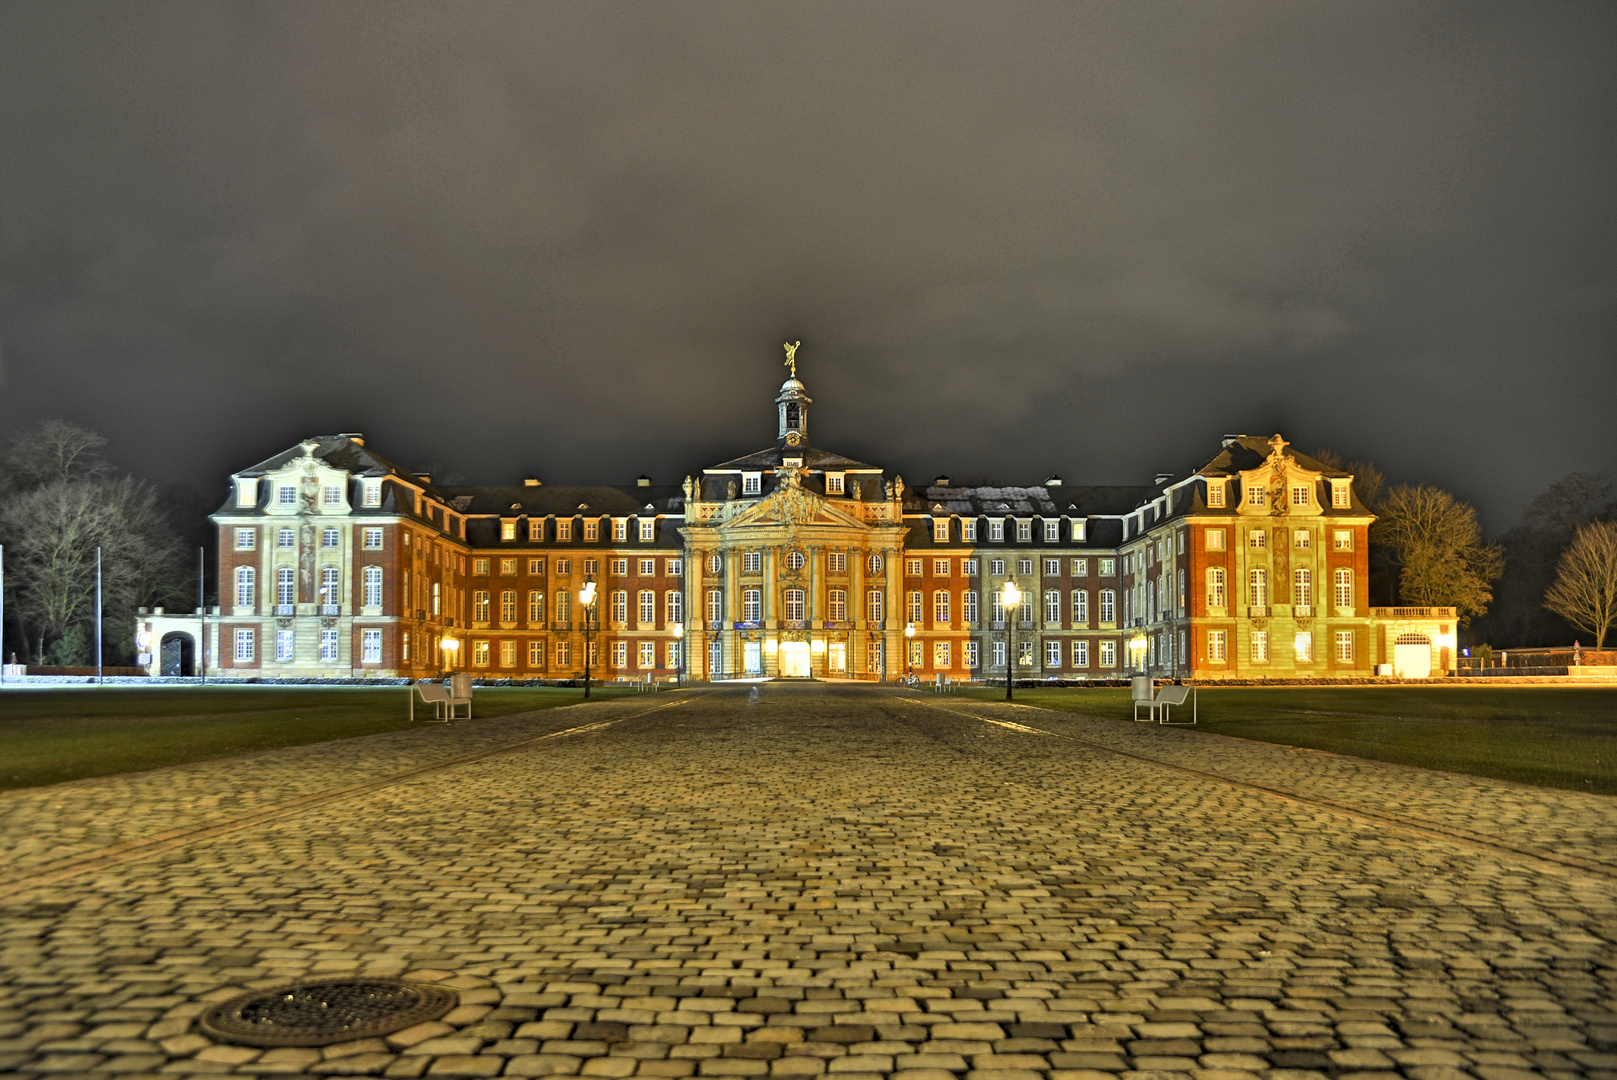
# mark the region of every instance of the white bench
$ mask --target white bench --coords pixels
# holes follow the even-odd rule
[[[447,723],[455,719],[471,719],[472,688],[470,675],[457,674],[451,677],[449,687],[439,682],[418,682],[412,687],[410,701],[410,720],[414,722],[414,708],[415,694],[419,693],[424,703],[433,703],[435,720]],[[457,717],[457,708],[465,705],[465,717]]]
[[[1148,676],[1135,676],[1132,681],[1132,698],[1134,709],[1134,720],[1140,721],[1139,711],[1142,705],[1150,710],[1144,722],[1156,721],[1161,724],[1175,724],[1171,719],[1171,707],[1184,705],[1188,698],[1193,701],[1193,720],[1176,722],[1193,724],[1197,723],[1196,700],[1192,697],[1193,687],[1184,685],[1155,687],[1152,679]]]

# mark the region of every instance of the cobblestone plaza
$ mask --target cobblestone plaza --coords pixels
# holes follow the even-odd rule
[[[872,687],[767,684],[632,698],[453,726],[434,727],[0,795],[0,1072],[17,1075],[762,1076],[1004,1080],[1411,1078],[1617,1077],[1617,801],[1117,721]],[[317,1048],[260,1049],[214,1042],[193,1025],[207,1003],[295,978],[360,974],[403,975],[461,991],[450,1015],[383,1038]]]

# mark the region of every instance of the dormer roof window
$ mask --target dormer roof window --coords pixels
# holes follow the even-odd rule
[[[743,494],[753,495],[761,493],[761,480],[762,474],[759,472],[746,472],[742,474],[743,478]]]
[[[826,473],[826,490],[828,494],[840,494],[844,493],[844,473]]]
[[[258,496],[259,482],[257,478],[238,478],[236,482],[236,507],[250,508],[256,506]]]

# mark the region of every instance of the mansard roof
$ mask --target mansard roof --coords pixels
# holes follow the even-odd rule
[[[782,442],[774,446],[704,469],[708,473],[746,471],[764,471],[782,467],[785,457],[802,458],[804,469],[826,471],[865,470],[880,471],[879,467],[856,461],[841,455],[806,445],[790,446]]]
[[[963,486],[927,486],[916,493],[906,510],[925,513],[939,504],[951,513],[966,516],[1084,517],[1125,513],[1150,496],[1154,489],[1148,486]]]
[[[334,468],[341,469],[360,476],[379,476],[392,474],[425,485],[424,481],[380,455],[366,448],[362,441],[356,441],[358,436],[343,435],[314,436],[247,469],[239,470],[236,475],[249,477],[260,476],[279,469],[305,457],[304,444],[315,443],[313,456]]]
[[[457,511],[471,515],[524,516],[633,516],[643,512],[648,503],[656,513],[683,513],[683,494],[678,486],[543,485],[535,486],[455,486],[439,485],[434,488]]]
[[[1233,476],[1242,471],[1251,471],[1264,465],[1274,450],[1271,439],[1277,437],[1241,435],[1228,437],[1222,449],[1196,472],[1206,476]],[[1344,471],[1329,468],[1317,459],[1297,451],[1288,444],[1284,444],[1284,453],[1293,458],[1298,466],[1306,470],[1318,472],[1327,477],[1347,477],[1352,475]]]

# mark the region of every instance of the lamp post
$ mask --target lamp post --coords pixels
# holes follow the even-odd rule
[[[914,622],[906,623],[904,634],[906,638],[906,682],[913,681],[913,640],[915,632]]]
[[[685,656],[683,648],[684,623],[674,623],[672,628],[677,650],[676,675],[676,687],[683,687],[683,672],[685,665]]]
[[[584,700],[591,700],[591,655],[590,651],[591,635],[594,619],[594,606],[596,599],[596,583],[592,580],[586,580],[580,591],[580,601],[583,607],[584,659]]]
[[[1014,618],[1015,610],[1021,601],[1022,593],[1013,580],[1008,578],[1004,583],[1001,592],[1002,607],[1005,613],[1007,637],[1007,651],[1006,700],[1010,702],[1013,698],[1014,668],[1016,662],[1014,642]]]

